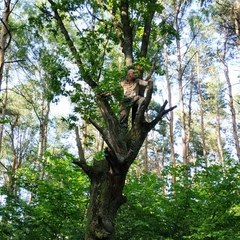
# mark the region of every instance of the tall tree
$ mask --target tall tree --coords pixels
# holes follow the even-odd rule
[[[184,67],[183,65],[184,61],[183,56],[186,55],[182,53],[181,39],[180,38],[176,38],[177,64],[177,72],[178,90],[179,94],[180,116],[181,132],[182,146],[182,155],[183,163],[187,165],[189,164],[189,145],[187,133],[187,128],[186,115],[184,99],[184,77],[183,79],[184,71]],[[184,16],[187,3],[186,1],[178,0],[173,0],[172,3],[174,14],[174,25],[180,37],[183,32],[184,20]]]
[[[233,102],[232,85],[229,72],[228,61],[228,56],[230,52],[236,48],[239,50],[239,41],[240,37],[239,32],[239,13],[240,15],[239,6],[239,1],[234,1],[228,0],[230,1],[222,1],[218,2],[213,6],[212,11],[213,17],[213,21],[216,27],[223,35],[224,40],[222,50],[219,57],[222,63],[223,67],[224,75],[227,83],[228,89],[229,101],[229,105],[231,113],[232,124],[233,134],[235,145],[237,156],[240,159],[240,146],[237,128],[236,113],[235,108]]]
[[[220,164],[224,167],[224,154],[227,153],[224,147],[226,141],[222,134],[225,132],[224,125],[224,120],[227,116],[225,110],[226,106],[226,102],[224,96],[224,92],[222,91],[224,83],[220,81],[216,68],[213,65],[209,71],[210,75],[210,81],[205,84],[206,92],[204,98],[203,107],[204,105],[205,119],[209,120],[205,123],[206,142],[208,155],[207,156],[210,161],[213,155],[216,164],[222,163]]]
[[[11,0],[8,0],[3,2],[4,6],[3,7],[1,22],[0,44],[0,91],[4,91],[2,89],[2,85],[4,74],[5,57],[6,53],[7,50],[10,45],[11,39],[11,35],[9,27],[9,15],[10,15],[12,11],[11,6]],[[3,100],[3,104],[1,107],[2,122],[0,128],[0,153],[1,155],[2,147],[2,143],[4,127],[4,120],[6,112],[6,103],[7,103],[6,99],[6,95],[4,96],[5,100],[4,102]]]
[[[165,75],[167,84],[168,96],[168,100],[170,108],[173,104],[172,103],[172,92],[171,87],[172,89],[172,83],[170,80],[169,72],[168,67],[169,63],[167,50],[167,46],[168,45],[164,44],[164,57],[165,63],[164,61],[165,67]],[[170,112],[169,125],[170,145],[171,153],[171,161],[174,167],[176,166],[175,152],[174,145],[174,116],[172,111]],[[175,177],[173,174],[173,182],[176,182]]]
[[[118,209],[122,204],[126,202],[126,197],[122,193],[127,173],[129,168],[135,159],[148,133],[162,118],[166,114],[175,108],[175,106],[165,110],[168,101],[165,101],[155,119],[150,122],[143,123],[144,115],[152,96],[153,89],[153,85],[149,86],[144,103],[134,121],[131,128],[126,132],[120,125],[119,120],[111,105],[111,97],[101,94],[102,81],[102,73],[105,67],[104,62],[108,53],[110,45],[109,42],[116,44],[120,44],[124,57],[126,66],[133,65],[141,60],[140,56],[146,57],[147,61],[153,64],[147,70],[146,78],[149,79],[155,69],[155,64],[148,54],[148,50],[150,45],[150,38],[153,42],[155,37],[150,31],[155,25],[151,25],[155,11],[162,11],[162,7],[156,0],[148,1],[138,1],[134,2],[126,0],[109,2],[107,1],[88,2],[88,5],[84,6],[81,1],[77,2],[68,1],[70,2],[48,0],[49,5],[45,4],[39,6],[44,14],[45,18],[55,20],[50,27],[61,33],[64,38],[64,45],[69,47],[69,57],[74,60],[79,70],[79,77],[88,84],[92,91],[93,99],[99,109],[98,113],[104,121],[97,121],[90,111],[88,119],[101,134],[107,146],[102,161],[94,160],[92,166],[88,165],[80,141],[78,141],[79,161],[74,162],[80,166],[89,177],[91,181],[91,197],[89,206],[86,239],[113,239],[115,230],[114,227],[115,217]],[[83,16],[77,16],[81,9],[85,9],[95,22],[95,28],[90,29],[83,27],[78,29],[77,24]],[[76,34],[72,35],[71,27],[75,27],[75,30],[80,38],[76,39]],[[95,55],[94,48],[98,51],[98,56]],[[89,25],[89,17],[85,22]],[[114,83],[115,84],[120,80],[118,78]],[[140,42],[140,49],[137,47]],[[81,52],[84,48],[85,53]]]
[[[233,98],[232,87],[231,81],[228,68],[227,57],[227,49],[228,35],[226,31],[225,32],[225,40],[223,46],[223,52],[221,57],[221,61],[223,65],[223,67],[224,73],[228,88],[229,102],[229,108],[230,106],[232,124],[233,134],[235,145],[237,156],[239,160],[240,158],[240,144],[238,134],[237,124],[236,117],[236,112],[235,107],[233,102],[234,102]]]

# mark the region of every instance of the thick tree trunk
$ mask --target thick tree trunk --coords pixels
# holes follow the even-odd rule
[[[122,194],[123,188],[125,183],[126,171],[123,171],[113,172],[107,160],[101,161],[95,161],[92,171],[89,176],[91,180],[90,201],[90,205],[88,210],[88,214],[87,231],[85,237],[86,240],[91,240],[104,239],[109,240],[114,239],[115,229],[115,219],[117,211],[122,204],[126,202],[126,198]]]
[[[97,123],[92,120],[91,121],[96,128],[101,132],[104,139],[108,146],[105,150],[105,159],[101,161],[94,161],[93,166],[87,166],[79,134],[77,127],[76,130],[76,138],[79,154],[79,161],[73,162],[80,166],[88,175],[91,180],[90,201],[88,216],[87,230],[85,238],[87,240],[91,240],[104,239],[109,240],[114,239],[115,229],[114,224],[117,211],[122,204],[126,202],[126,198],[122,194],[125,182],[126,175],[129,168],[136,157],[149,131],[154,128],[157,123],[161,120],[163,116],[176,107],[165,110],[167,100],[163,105],[157,117],[149,123],[142,123],[142,118],[147,107],[143,105],[138,114],[131,129],[128,133],[118,127],[119,126],[118,122],[115,122],[114,117],[108,113],[112,112],[108,108],[108,103],[100,97],[98,100],[99,105],[101,105],[102,114],[108,125],[108,131],[106,131],[100,127]],[[146,104],[148,104],[150,100],[149,98],[152,92],[152,87],[148,92],[146,99]],[[114,127],[110,127],[110,123],[116,126]]]

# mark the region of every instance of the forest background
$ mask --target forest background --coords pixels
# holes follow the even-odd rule
[[[83,154],[87,166],[94,166],[95,162],[102,162],[105,156],[106,142],[93,123],[104,124],[95,101],[97,94],[107,93],[107,98],[114,113],[118,116],[122,95],[119,84],[126,76],[127,69],[134,66],[140,78],[147,79],[150,75],[154,83],[153,96],[146,113],[146,118],[150,123],[162,108],[164,100],[168,101],[169,108],[177,104],[177,108],[167,114],[149,133],[128,172],[123,191],[128,200],[118,210],[115,225],[115,239],[240,239],[240,217],[239,170],[240,146],[239,142],[240,120],[240,83],[239,79],[240,23],[240,2],[236,0],[202,1],[169,0],[155,1],[70,1],[14,1],[6,0],[1,2],[0,65],[1,112],[0,125],[0,225],[1,239],[84,239],[86,230],[90,197],[90,185],[89,176],[78,166]],[[127,4],[133,36],[132,42],[134,62],[129,63],[118,39],[122,37],[121,28],[115,25],[112,16],[120,3]],[[78,51],[74,54],[71,48],[54,21],[53,12],[57,9]],[[139,46],[145,33],[146,21],[152,14],[147,55],[142,55],[143,46]],[[92,88],[89,76],[83,73],[87,73],[92,77],[99,80],[97,88]],[[78,63],[77,52],[81,56],[81,64]],[[84,66],[84,70],[79,69],[79,65]],[[93,239],[109,239],[103,237]]]

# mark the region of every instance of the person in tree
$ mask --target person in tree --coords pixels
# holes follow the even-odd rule
[[[120,108],[120,122],[123,127],[127,127],[128,125],[128,119],[131,108],[132,108],[132,121],[133,123],[134,119],[145,99],[142,95],[141,97],[139,93],[140,86],[147,87],[150,82],[152,82],[152,80],[145,81],[136,78],[136,74],[134,69],[130,69],[127,73],[127,79],[121,82],[120,84],[123,89],[124,93],[124,97]]]

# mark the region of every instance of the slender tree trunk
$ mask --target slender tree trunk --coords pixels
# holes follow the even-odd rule
[[[5,55],[6,50],[10,43],[10,40],[7,44],[7,40],[9,36],[8,22],[8,18],[11,12],[10,8],[11,0],[5,0],[4,3],[4,8],[2,14],[1,24],[0,47],[0,91],[2,91],[2,85],[4,69]],[[0,127],[0,155],[1,157],[2,149],[2,145],[4,126],[4,122]],[[3,103],[2,110],[2,119],[5,119],[6,107]]]
[[[11,115],[12,119],[16,118],[15,119],[13,122],[14,123],[10,123],[11,127],[11,132],[10,130],[9,136],[11,140],[11,148],[13,155],[12,161],[11,170],[8,169],[8,180],[7,185],[8,191],[12,193],[12,194],[16,194],[16,187],[14,179],[16,170],[18,165],[18,158],[16,149],[15,144],[15,136],[14,134],[15,128],[18,122],[19,116],[17,115],[15,115],[9,111],[8,114]],[[3,98],[2,113],[2,117],[4,120],[7,113],[8,94],[9,88],[9,78],[10,62],[7,66],[6,71],[5,82],[5,86]],[[1,134],[2,132],[1,138],[3,138],[4,123],[2,123],[1,128],[2,129]]]
[[[230,79],[228,67],[226,59],[227,49],[227,44],[228,38],[227,33],[225,37],[223,56],[222,57],[222,61],[224,72],[225,78],[228,86],[229,104],[230,109],[231,113],[232,125],[234,141],[237,154],[237,156],[240,160],[240,150],[239,139],[237,129],[236,113],[234,105],[232,90],[231,80]]]
[[[43,102],[42,108],[44,108],[46,107],[46,113],[44,109],[41,110],[45,112],[42,112],[41,120],[40,118],[39,123],[39,136],[38,153],[38,158],[42,161],[43,161],[44,151],[46,150],[47,146],[47,135],[48,121],[50,109],[50,105],[48,102],[47,105],[45,107]]]
[[[193,76],[190,76],[190,85],[189,94],[188,111],[188,117],[186,123],[187,121],[187,127],[186,125],[187,130],[186,143],[186,147],[188,148],[186,148],[188,159],[190,159],[189,147],[191,136],[191,130],[192,114],[192,103],[193,87]]]
[[[8,95],[9,85],[9,74],[10,64],[9,62],[8,68],[6,70],[6,82],[4,92],[2,106],[2,116],[1,116],[3,120],[5,119],[6,114],[7,110]],[[3,122],[0,127],[0,155],[1,157],[2,145],[3,136],[4,128],[4,121]]]
[[[147,172],[149,171],[148,164],[148,144],[149,146],[148,141],[148,137],[146,137],[144,144],[144,171]]]
[[[224,154],[222,144],[221,130],[220,115],[219,110],[219,106],[217,103],[217,109],[216,122],[217,138],[217,142],[218,150],[221,162],[222,167],[224,167]]]
[[[159,177],[161,174],[161,169],[159,163],[159,157],[158,150],[156,146],[153,146],[154,153],[155,157],[154,169],[155,171],[158,175]]]
[[[41,173],[41,174],[40,178],[43,179],[44,177],[44,160],[45,162],[44,155],[45,150],[46,152],[47,146],[47,141],[48,129],[48,125],[50,109],[50,102],[45,102],[44,98],[42,101],[42,107],[41,105],[42,110],[41,115],[39,121],[39,137],[38,154],[38,158],[42,164]]]
[[[1,28],[0,43],[0,90],[1,88],[2,82],[4,69],[4,65],[6,48],[7,48],[10,42],[8,43],[7,44],[7,40],[9,36],[8,20],[9,16],[11,12],[10,6],[11,2],[11,0],[5,0],[4,3],[4,9],[3,9],[1,22],[2,24]]]
[[[45,108],[44,120],[43,133],[43,150],[46,151],[47,149],[48,133],[48,126],[49,120],[50,106],[50,102],[47,102]]]
[[[154,154],[155,158],[154,163],[154,170],[160,177],[161,173],[160,165],[159,161],[160,161],[158,150],[158,144],[156,144],[154,143],[158,141],[155,140],[155,136],[154,132],[156,131],[152,131],[152,135],[153,149]]]
[[[180,113],[181,127],[182,145],[182,153],[183,163],[187,165],[189,164],[189,162],[187,154],[187,145],[186,126],[186,121],[184,105],[184,99],[182,78],[182,68],[181,57],[181,53],[180,49],[181,49],[179,40],[177,40],[178,62],[178,81],[179,97]]]
[[[148,153],[148,149],[149,145],[148,136],[147,136],[144,142],[144,165],[143,163],[144,167],[144,171],[147,172],[149,171],[149,164],[148,166],[149,162]],[[146,115],[146,120],[149,121],[147,112]]]
[[[170,137],[169,138],[170,142],[171,160],[172,163],[175,168],[176,165],[175,153],[174,144],[174,123],[173,125],[174,117],[173,112],[170,112],[169,125],[169,133]],[[168,97],[169,106],[171,107],[172,105],[172,98],[171,87],[171,83],[169,78],[168,63],[169,65],[168,57],[167,46],[165,43],[164,47],[164,51],[165,67],[165,78],[167,83]],[[173,174],[172,179],[173,183],[177,182],[176,181],[175,177]]]
[[[15,182],[15,176],[18,165],[18,157],[16,148],[15,143],[15,133],[14,135],[15,127],[17,126],[19,118],[17,115],[13,123],[11,123],[11,132],[10,136],[11,140],[11,147],[13,155],[13,159],[12,163],[11,170],[9,173],[9,180],[8,189],[12,194],[16,195],[17,193],[17,188]]]
[[[187,165],[189,164],[187,145],[186,126],[186,121],[184,105],[184,101],[183,84],[183,77],[182,64],[181,47],[180,40],[178,39],[176,39],[177,53],[177,67],[178,77],[177,75],[178,83],[179,96],[180,114],[181,128],[182,148],[182,156],[183,162],[186,166]],[[175,25],[176,29],[178,32],[180,31],[179,24],[180,2],[179,5],[176,5],[175,14]]]
[[[196,66],[197,70],[198,88],[198,97],[200,112],[200,122],[201,136],[202,142],[203,156],[205,160],[205,165],[207,168],[207,156],[206,145],[205,136],[204,119],[203,102],[202,92],[201,87],[201,80],[200,67],[199,56],[199,52],[197,52],[196,57]]]

